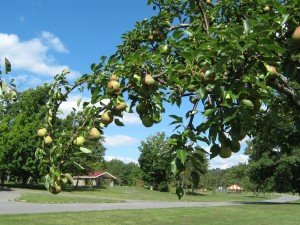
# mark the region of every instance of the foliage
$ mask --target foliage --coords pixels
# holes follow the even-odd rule
[[[119,184],[123,185],[127,185],[132,186],[140,179],[140,176],[141,172],[139,166],[135,163],[132,162],[127,164],[121,161],[121,160],[114,159],[110,161],[107,161],[105,166],[105,170],[110,173],[116,177],[117,177]]]
[[[169,175],[171,171],[170,164],[172,158],[169,154],[170,148],[168,140],[166,137],[165,133],[156,133],[155,135],[148,137],[146,141],[142,141],[139,147],[140,155],[138,160],[142,171],[142,179],[147,185],[152,186],[154,190],[164,191],[168,191],[168,183],[171,179]]]
[[[51,161],[46,170],[48,189],[60,183],[62,176],[62,159],[82,150],[72,143],[80,134],[86,138],[90,128],[94,126],[101,130],[113,122],[118,126],[124,126],[120,119],[125,109],[131,113],[135,111],[139,114],[143,124],[147,127],[159,122],[168,102],[180,108],[183,101],[190,101],[190,109],[183,115],[171,115],[176,132],[169,138],[172,149],[172,172],[176,176],[186,168],[185,164],[190,162],[194,171],[198,169],[202,156],[199,152],[209,154],[211,159],[218,155],[226,159],[240,149],[240,142],[247,134],[251,135],[255,116],[260,110],[262,103],[268,105],[272,96],[280,94],[287,96],[293,109],[300,108],[299,93],[299,35],[294,33],[299,25],[299,9],[300,5],[298,0],[286,1],[217,1],[212,3],[199,0],[149,0],[147,4],[152,5],[157,14],[149,19],[145,19],[137,23],[133,29],[122,36],[123,42],[119,45],[115,54],[108,58],[102,57],[99,63],[91,65],[92,73],[83,75],[72,85],[67,82],[64,76],[66,71],[56,77],[50,92],[49,109],[46,126],[54,140],[54,145],[40,150],[40,159],[47,152],[51,152]],[[83,102],[83,117],[76,130],[58,135],[55,126],[55,120],[58,106],[69,93],[84,83],[91,94],[91,102]],[[209,153],[203,149],[203,144],[212,146]],[[123,102],[128,95],[129,101],[127,109]],[[101,113],[101,120],[97,119]],[[197,175],[195,181],[199,180]]]
[[[15,102],[6,101],[6,103],[0,118],[0,134],[1,132],[0,141],[0,169],[3,180],[5,175],[9,174],[22,179],[24,185],[30,175],[35,180],[41,177],[38,167],[39,163],[35,156],[35,151],[38,146],[38,140],[36,136],[36,128],[40,127],[42,119],[46,116],[47,111],[45,105],[49,97],[48,93],[48,89],[45,85],[36,89],[31,89],[19,94],[17,101]]]
[[[256,186],[257,191],[266,189],[281,192],[300,192],[300,151],[299,138],[300,134],[299,125],[300,119],[298,110],[293,110],[288,100],[282,96],[278,96],[273,101],[266,111],[260,114],[256,121],[256,126],[254,129],[256,134],[246,151],[250,159],[248,173],[251,180]]]

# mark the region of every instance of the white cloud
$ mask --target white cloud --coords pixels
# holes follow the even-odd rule
[[[114,159],[117,159],[123,161],[125,163],[130,163],[132,162],[138,164],[138,160],[136,159],[126,157],[116,156],[106,156],[104,157],[106,161],[110,161]]]
[[[88,101],[90,100],[86,97],[80,96],[82,95],[76,94],[78,95],[70,95],[67,100],[60,105],[59,110],[61,110],[62,111],[64,116],[65,116],[71,113],[72,110],[73,112],[73,108],[75,108],[77,112],[82,110],[82,103],[86,101]],[[77,103],[79,99],[81,99],[80,105],[78,108]]]
[[[43,31],[41,34],[41,40],[46,43],[45,44],[51,48],[52,48],[58,52],[67,53],[68,53],[68,51],[63,44],[59,38],[52,33],[48,31]]]
[[[248,156],[240,153],[236,153],[236,154],[233,153],[231,157],[227,159],[220,158],[219,156],[210,160],[210,164],[209,167],[210,169],[215,168],[226,169],[231,167],[240,163],[247,163],[248,161]]]
[[[131,145],[136,143],[139,142],[139,139],[125,135],[112,135],[110,136],[105,136],[105,143],[103,143],[107,146],[114,147],[124,146],[127,145]]]
[[[124,113],[124,115],[122,119],[121,120],[123,123],[127,125],[142,124],[140,119],[138,115],[134,113]]]
[[[21,70],[32,73],[36,75],[43,76],[53,76],[59,73],[64,69],[71,69],[66,65],[61,65],[56,61],[54,57],[49,54],[49,49],[53,48],[56,51],[60,52],[64,52],[65,48],[58,38],[56,36],[48,37],[48,43],[45,43],[46,38],[39,37],[24,41],[19,38],[16,34],[10,34],[0,33],[0,57],[3,58],[5,57],[9,59],[12,65],[14,71],[17,70]],[[71,70],[71,74],[69,77],[73,78],[74,76],[78,76],[79,72]]]

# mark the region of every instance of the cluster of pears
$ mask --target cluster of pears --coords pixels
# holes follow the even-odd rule
[[[66,173],[61,175],[63,176],[61,177],[56,177],[56,182],[55,180],[54,185],[50,185],[48,190],[53,194],[57,194],[61,192],[62,191],[62,187],[66,185],[67,183],[71,184],[73,183],[73,179],[71,175],[72,174]]]
[[[158,29],[153,31],[152,31],[148,37],[148,41],[150,42],[155,41],[159,42],[164,40],[165,38],[164,34]]]
[[[44,143],[47,145],[51,145],[53,141],[50,135],[46,134],[48,133],[46,128],[42,128],[37,131],[37,136],[45,138],[44,139]]]
[[[88,136],[90,140],[97,140],[101,137],[101,133],[100,132],[96,127],[94,127],[90,129]],[[85,140],[84,136],[81,135],[77,137],[76,138],[73,142],[74,145],[77,146],[83,146],[86,141],[86,138]]]
[[[211,149],[210,147],[210,152],[215,155],[219,155],[222,158],[229,158],[232,154],[233,153],[237,153],[240,149],[240,144],[239,140],[241,140],[245,138],[246,134],[245,132],[241,130],[241,133],[237,134],[240,136],[238,137],[232,136],[232,139],[230,139],[227,137],[226,137],[224,133],[220,133],[219,135],[219,139],[220,145],[216,144],[212,145]]]
[[[142,100],[136,107],[136,111],[139,115],[141,119],[142,123],[145,127],[151,127],[155,122],[152,117],[151,115],[152,113],[151,105],[148,101]],[[155,82],[154,78],[150,74],[146,74],[143,78],[142,81],[142,85],[140,88],[140,94],[143,96],[148,96],[149,92],[150,92],[151,88]]]

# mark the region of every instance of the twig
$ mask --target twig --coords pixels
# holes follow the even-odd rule
[[[204,20],[204,28],[207,34],[210,32],[208,32],[209,30],[209,25],[205,10],[204,9],[202,4],[199,0],[195,0],[195,1],[197,5]]]

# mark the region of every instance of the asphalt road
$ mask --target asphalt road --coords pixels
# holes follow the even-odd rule
[[[90,211],[101,210],[107,210],[130,209],[143,209],[166,208],[191,207],[204,207],[227,206],[236,206],[246,204],[251,204],[251,202],[188,202],[180,202],[182,201],[174,202],[139,202],[113,203],[109,203],[75,204],[45,204],[37,203],[15,202],[13,200],[22,194],[18,191],[0,191],[0,214],[18,214],[39,213],[62,212]],[[278,199],[270,200],[266,200],[258,203],[261,204],[278,204],[293,201],[300,199],[298,196],[287,195],[283,194]]]

